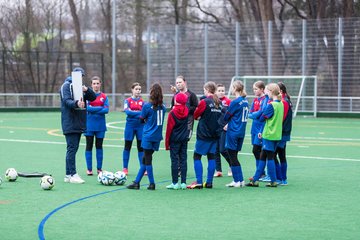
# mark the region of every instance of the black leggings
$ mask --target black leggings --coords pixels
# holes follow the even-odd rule
[[[274,160],[275,154],[276,153],[271,151],[265,150],[263,149],[261,152],[260,156],[260,160],[264,161],[269,160]]]
[[[230,166],[234,167],[236,166],[240,166],[240,163],[238,159],[238,151],[229,149],[227,149],[230,159]]]
[[[287,162],[286,157],[286,146],[283,148],[279,148],[279,146],[276,150],[275,157],[275,162],[278,163],[278,161],[277,156],[278,156],[281,163],[285,163]]]
[[[86,151],[92,151],[94,139],[94,136],[86,136]],[[103,147],[102,148],[103,142],[103,138],[96,138],[95,145],[96,149],[102,149]]]
[[[252,151],[254,156],[256,160],[259,160],[260,158],[261,151],[262,147],[258,145],[253,145],[253,147]]]
[[[124,150],[130,151],[131,150],[132,142],[134,141],[130,140],[132,141],[125,140],[125,143]],[[143,148],[141,146],[141,140],[137,140],[137,146],[138,152],[143,152]]]
[[[154,150],[146,149],[144,149],[144,156],[142,161],[144,165],[152,165],[152,155],[154,152]]]

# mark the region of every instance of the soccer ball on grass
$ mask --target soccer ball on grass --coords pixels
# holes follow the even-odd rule
[[[18,179],[18,174],[16,170],[13,168],[8,168],[5,173],[5,179],[9,181],[16,181],[17,177]]]
[[[45,175],[47,176],[43,176],[40,181],[40,185],[42,189],[46,190],[50,190],[54,187],[55,183],[55,181],[53,177],[51,176]]]
[[[114,183],[117,185],[124,185],[126,183],[127,179],[127,175],[122,171],[117,171],[116,173],[115,171],[114,178],[115,176]]]

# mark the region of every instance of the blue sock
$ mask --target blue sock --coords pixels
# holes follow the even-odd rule
[[[198,184],[202,184],[202,182],[203,168],[201,160],[194,160],[194,168],[197,181]]]
[[[103,159],[103,149],[96,149],[96,153],[97,165],[97,169],[100,170],[102,169]]]
[[[130,151],[128,150],[124,150],[123,153],[123,168],[128,168],[129,159],[130,155]]]
[[[142,165],[142,161],[144,153],[145,152],[138,152],[138,156],[139,166],[141,166]]]
[[[280,166],[281,170],[282,178],[283,181],[287,180],[287,162],[283,162],[282,164],[281,162],[281,168]]]
[[[231,166],[231,169],[233,177],[234,182],[238,182],[239,180],[239,176],[238,172],[239,168],[236,166]]]
[[[231,167],[233,174],[234,183],[235,182],[240,182],[238,181],[242,182],[244,180],[243,177],[241,165],[239,166],[235,166]]]
[[[143,176],[146,170],[146,169],[145,165],[141,165],[135,180],[136,183],[140,183]]]
[[[216,165],[216,161],[215,159],[211,159],[209,160],[208,161],[207,177],[207,183],[211,183],[213,182],[213,178],[215,171]]]
[[[275,164],[274,160],[267,160],[267,170],[269,177],[270,175],[271,182],[275,182],[276,180],[276,173]]]
[[[259,160],[256,159],[256,168],[257,168],[259,164]]]
[[[266,161],[260,160],[259,159],[259,163],[254,176],[253,179],[253,181],[258,181],[264,171],[266,163]]]
[[[85,157],[86,161],[87,169],[91,171],[92,169],[92,151],[85,151]]]
[[[154,180],[153,169],[152,165],[146,165],[146,169],[149,181],[150,184],[154,184],[155,182]]]
[[[277,162],[275,162],[276,175],[276,179],[281,181],[282,180],[282,176],[280,164]]]

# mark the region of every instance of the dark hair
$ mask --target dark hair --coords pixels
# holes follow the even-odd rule
[[[279,87],[283,94],[284,93],[286,95],[289,100],[290,100],[290,96],[287,91],[285,84],[283,82],[279,82],[277,83]]]
[[[180,75],[175,78],[179,78],[182,79],[185,83],[186,81],[186,80],[184,76]]]
[[[265,88],[265,83],[263,81],[259,80],[260,81],[256,81],[254,84],[257,88],[262,89],[264,90]]]
[[[217,95],[214,93],[216,93],[217,87],[215,83],[211,81],[206,83],[205,83],[204,87],[209,93],[213,94],[213,98],[216,108],[218,108],[219,107],[221,102]]]
[[[137,86],[140,86],[141,87],[140,83],[136,82],[134,82],[131,87],[131,89],[133,89]]]
[[[154,83],[156,84],[153,84],[150,90],[150,95],[149,99],[153,106],[153,107],[157,107],[162,105],[163,103],[163,99],[162,88],[159,83]]]
[[[94,80],[98,80],[101,84],[102,82],[102,81],[100,77],[98,76],[93,76],[91,79],[91,84]]]

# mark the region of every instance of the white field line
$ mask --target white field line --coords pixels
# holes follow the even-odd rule
[[[286,156],[289,158],[312,159],[322,160],[335,161],[343,161],[356,162],[360,162],[360,159],[344,158],[323,157],[311,156],[303,156],[291,155]],[[9,142],[26,143],[45,144],[64,145],[66,145],[66,142],[43,141],[37,140],[32,140],[12,139],[1,139],[0,137],[0,142]],[[119,148],[124,147],[121,145],[117,145],[105,144],[102,146],[106,147],[110,147]],[[252,156],[252,154],[250,153],[240,153],[238,154],[243,155]],[[80,143],[80,145],[85,146],[85,144],[84,143]],[[160,148],[161,150],[165,150],[164,148]],[[192,150],[187,150],[190,151],[194,151]]]

